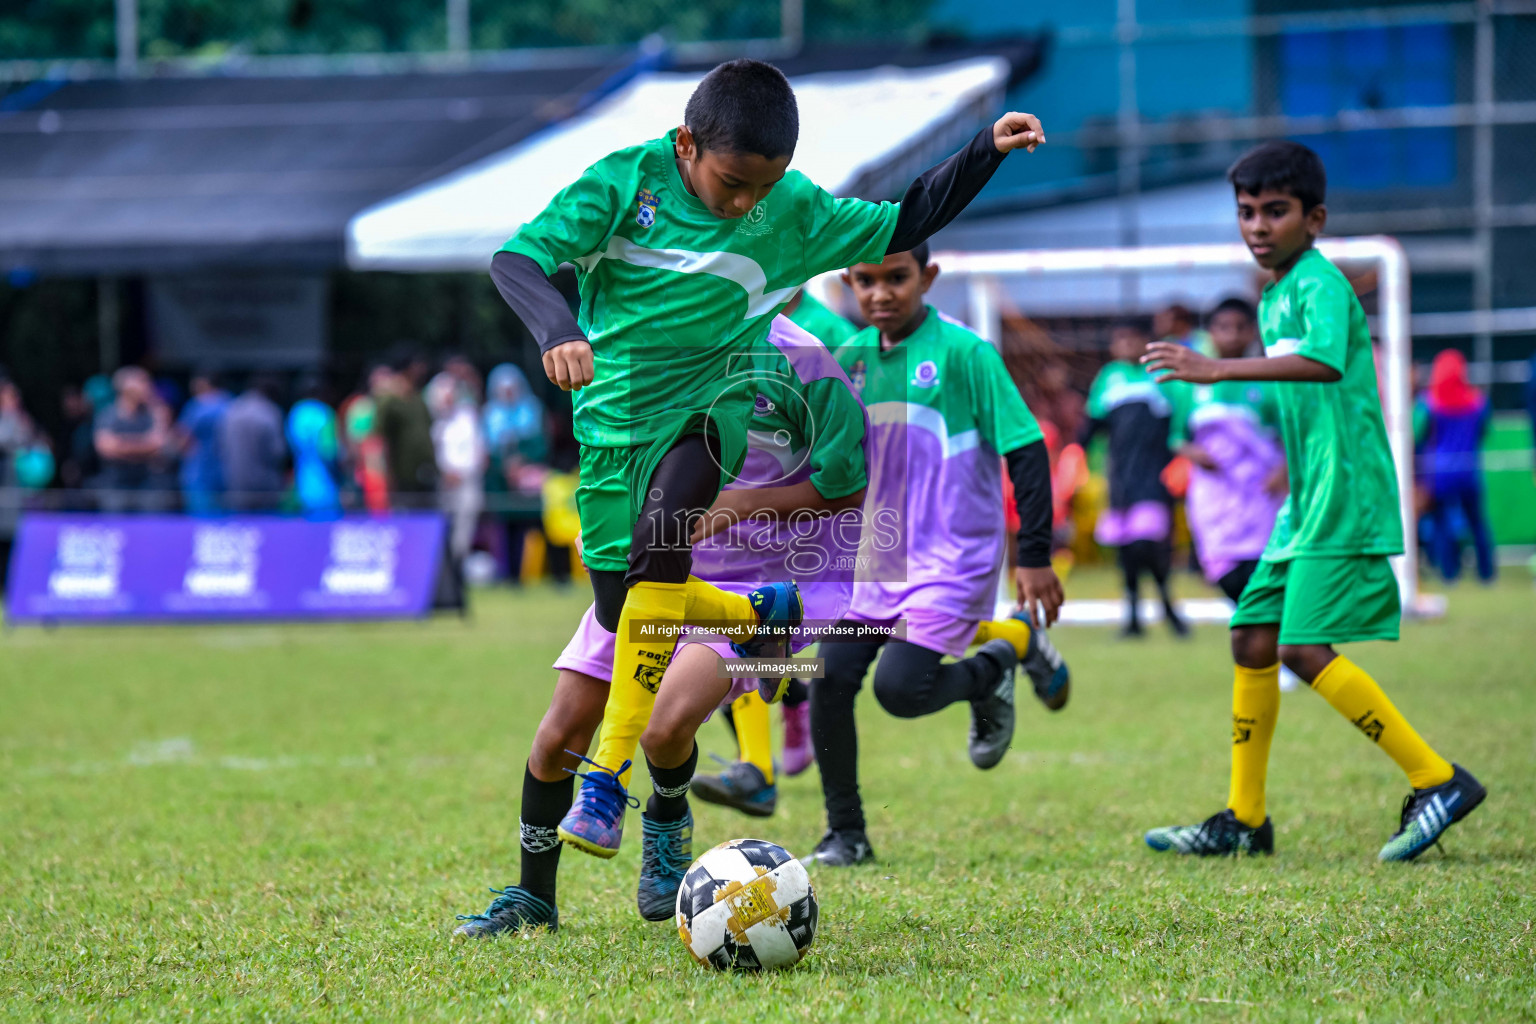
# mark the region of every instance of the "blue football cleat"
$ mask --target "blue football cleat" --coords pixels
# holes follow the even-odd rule
[[[587,772],[572,772],[584,779],[573,805],[559,824],[557,834],[561,841],[587,853],[606,859],[616,855],[621,845],[626,807],[640,807],[638,799],[630,796],[618,778],[630,768],[632,762],[626,761],[616,772],[610,771],[585,756],[573,755],[593,767]]]
[[[1043,627],[1030,625],[1029,645],[1019,665],[1030,678],[1036,696],[1049,710],[1056,711],[1061,709],[1069,702],[1071,687],[1071,673],[1061,655],[1050,641]],[[1013,617],[1029,624],[1028,617],[1022,612],[1016,612]]]
[[[788,655],[788,647],[791,634],[803,621],[804,606],[797,584],[793,581],[771,584],[755,589],[747,595],[759,619],[756,633],[749,641],[732,643],[731,647],[736,656],[744,658],[783,657]],[[758,692],[765,702],[772,704],[781,700],[788,687],[787,679],[782,678],[760,679]]]
[[[692,844],[693,822],[691,812],[686,812],[683,818],[672,822],[659,822],[642,813],[642,864],[637,893],[637,903],[640,914],[647,921],[665,921],[676,914],[677,894],[684,876],[692,861]]]

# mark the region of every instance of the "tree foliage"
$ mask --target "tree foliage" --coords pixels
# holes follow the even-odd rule
[[[143,56],[214,55],[231,52],[262,54],[416,51],[443,49],[446,36],[444,0],[159,0],[139,0],[140,44]],[[779,32],[779,0],[489,0],[471,0],[472,39],[478,49],[631,43],[657,31],[676,41],[765,37]],[[114,0],[8,0],[0,5],[0,59],[107,58],[114,56]],[[925,15],[933,0],[813,0],[806,5],[806,29],[813,38],[906,37],[926,31]]]

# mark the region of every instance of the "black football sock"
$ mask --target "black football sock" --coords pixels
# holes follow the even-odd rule
[[[542,782],[525,766],[520,817],[521,877],[519,886],[555,905],[558,866],[562,845],[557,835],[557,826],[573,804],[574,776],[569,775],[556,782]]]
[[[656,766],[647,756],[647,764],[652,782],[653,792],[647,803],[645,814],[656,821],[667,822],[681,819],[689,810],[687,795],[698,761],[698,748],[695,742],[689,756],[683,764],[674,768],[663,768]]]

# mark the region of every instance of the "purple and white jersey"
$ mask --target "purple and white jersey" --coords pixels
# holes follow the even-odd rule
[[[872,434],[865,410],[836,359],[817,339],[781,315],[772,321],[768,339],[772,347],[744,362],[730,376],[740,385],[757,387],[746,460],[730,490],[791,486],[808,480],[828,500],[845,497],[867,487]],[[748,519],[707,538],[693,549],[693,574],[728,591],[743,594],[767,583],[795,579],[804,603],[804,625],[790,646],[796,653],[815,642],[817,635],[846,616],[852,597],[863,518],[860,509],[850,509],[831,515],[806,514],[775,521]],[[606,678],[612,667],[613,634],[600,629],[590,608],[576,634],[554,666]],[[709,644],[723,654],[725,645]]]
[[[1202,568],[1208,580],[1216,581],[1241,562],[1261,557],[1286,496],[1269,494],[1265,486],[1277,469],[1285,464],[1285,453],[1278,435],[1278,410],[1274,388],[1266,382],[1223,381],[1213,385],[1190,385],[1181,423],[1175,423],[1175,444],[1183,437],[1201,446],[1220,467],[1216,472],[1193,467],[1186,499],[1187,514]]]
[[[1042,439],[1041,431],[993,345],[960,324],[943,317],[932,306],[915,333],[882,353],[877,329],[868,327],[835,352],[868,410],[874,438],[857,581],[850,616],[865,621],[887,621],[921,610],[972,622],[991,617],[1005,536],[1001,455]]]

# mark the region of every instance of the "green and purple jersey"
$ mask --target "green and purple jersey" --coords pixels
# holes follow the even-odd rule
[[[991,616],[1005,536],[1001,455],[1042,439],[1041,431],[993,345],[929,306],[924,321],[910,337],[882,352],[877,329],[866,328],[835,353],[869,412],[873,435],[869,491],[864,504],[865,528],[851,617],[884,621],[918,609],[973,621]]]

